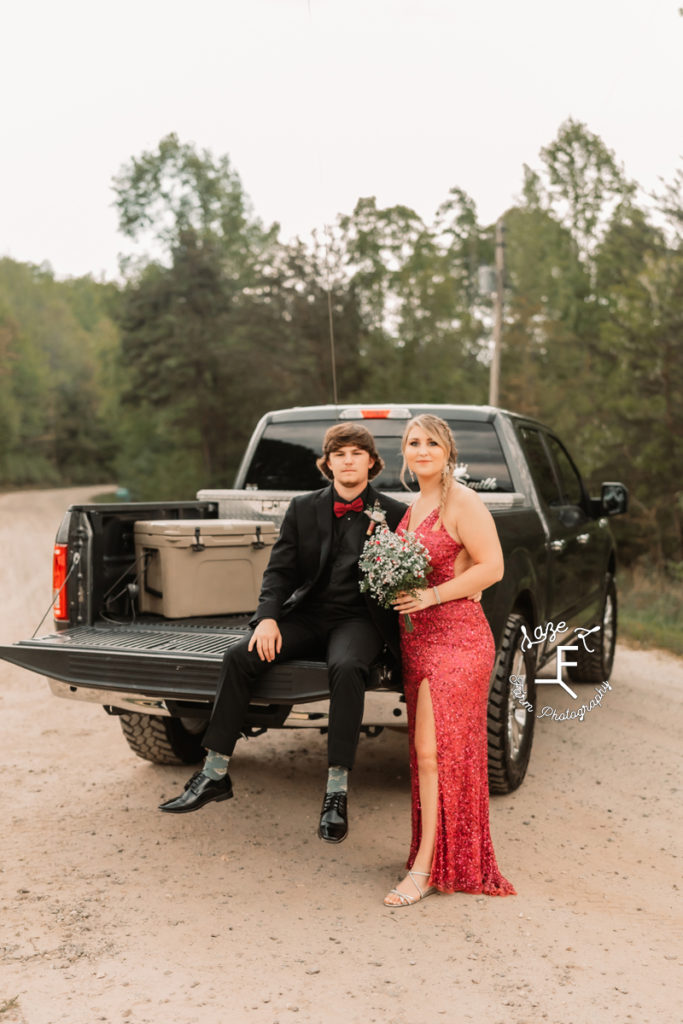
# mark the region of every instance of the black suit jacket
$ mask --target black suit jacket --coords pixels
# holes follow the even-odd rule
[[[280,620],[301,604],[318,581],[326,565],[330,552],[333,534],[333,486],[293,498],[284,517],[277,542],[273,547],[267,568],[264,574],[258,607],[252,625],[265,618]],[[364,595],[369,614],[378,630],[396,658],[400,657],[398,627],[398,617],[392,609],[382,609],[366,591]],[[385,511],[388,528],[395,530],[407,507],[404,503],[380,494],[369,484],[365,504],[373,507],[376,500]],[[370,520],[363,512],[355,517],[352,536],[357,543],[359,558],[366,539]]]

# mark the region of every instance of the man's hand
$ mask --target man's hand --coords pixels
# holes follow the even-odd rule
[[[263,619],[257,624],[248,646],[250,653],[256,647],[257,653],[260,659],[270,662],[274,660],[275,656],[281,652],[282,646],[282,638],[276,619]]]

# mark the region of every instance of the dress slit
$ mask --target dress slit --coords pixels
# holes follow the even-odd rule
[[[415,713],[413,717],[414,726],[411,739],[411,745],[414,744],[414,736],[417,724],[417,708],[422,687],[426,684],[429,694],[429,700],[431,709],[436,753],[437,785],[437,792],[435,822],[435,834],[434,838],[435,844],[439,829],[438,824],[441,816],[442,806],[440,779],[439,752],[439,740],[432,696],[432,690],[429,679],[426,675],[420,682],[416,690],[415,703]],[[422,837],[422,804],[420,792],[420,786],[419,767],[416,755],[415,760],[416,769],[414,782],[413,807],[417,813],[417,819],[413,824],[414,831],[417,836],[417,848],[420,844]],[[431,874],[427,885],[433,885]]]

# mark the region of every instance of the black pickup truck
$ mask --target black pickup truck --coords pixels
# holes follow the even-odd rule
[[[499,650],[490,685],[488,722],[490,790],[501,793],[515,789],[524,778],[532,746],[536,674],[566,638],[549,624],[593,629],[590,644],[579,645],[575,665],[567,670],[573,682],[604,682],[610,677],[616,637],[615,547],[606,517],[626,511],[627,493],[622,483],[603,483],[600,498],[590,498],[566,448],[550,430],[531,419],[492,407],[417,404],[408,406],[322,406],[269,412],[258,422],[231,490],[200,491],[195,502],[71,505],[56,536],[54,560],[54,632],[0,648],[0,657],[46,676],[57,696],[98,703],[118,719],[133,752],[155,763],[194,763],[202,758],[201,738],[209,715],[223,651],[243,635],[259,589],[243,590],[241,607],[226,614],[182,604],[194,585],[182,573],[192,571],[192,557],[204,552],[219,524],[242,523],[250,549],[263,549],[266,536],[273,537],[292,495],[321,487],[323,482],[315,464],[325,429],[338,420],[363,421],[372,430],[387,466],[375,484],[383,491],[410,501],[399,480],[401,435],[410,416],[432,411],[450,422],[460,452],[455,478],[478,491],[494,516],[506,560],[504,578],[484,593],[482,604]],[[324,663],[293,661],[272,667],[261,680],[250,708],[248,727],[252,735],[281,726],[326,729],[328,686]],[[178,534],[185,525],[193,534],[186,561],[177,561],[175,585],[180,600],[174,613],[164,607],[149,548],[140,548],[139,528],[151,523],[163,533]],[[379,663],[367,698],[364,731],[375,736],[385,727],[406,727],[406,717],[397,670]]]

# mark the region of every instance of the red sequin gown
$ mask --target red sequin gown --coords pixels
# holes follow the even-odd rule
[[[495,657],[495,646],[488,623],[479,603],[462,598],[430,607],[412,615],[413,631],[408,633],[401,615],[401,644],[404,685],[408,712],[412,792],[412,840],[407,867],[412,868],[421,837],[421,819],[418,771],[414,743],[415,715],[419,686],[424,679],[429,683],[436,727],[438,771],[438,803],[436,845],[429,884],[446,893],[457,891],[495,895],[515,894],[515,890],[498,870],[490,834],[486,721],[489,681]],[[452,539],[443,526],[434,531],[439,509],[434,509],[414,531],[429,551],[432,571],[427,579],[432,587],[453,578],[454,560],[463,546]],[[396,532],[405,532],[411,510],[406,512]]]

